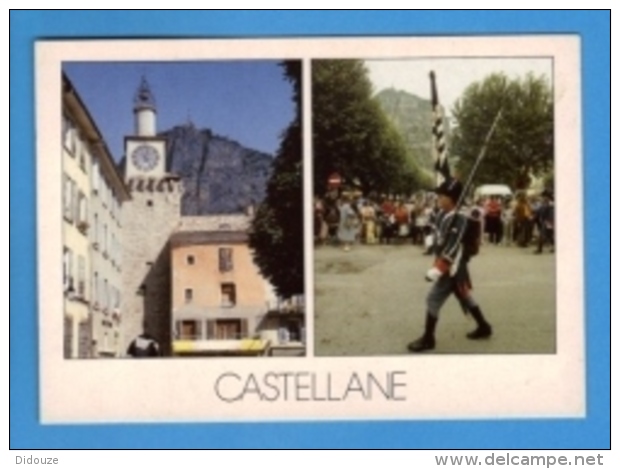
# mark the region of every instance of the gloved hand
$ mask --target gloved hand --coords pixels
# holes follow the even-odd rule
[[[442,275],[442,272],[436,267],[432,267],[432,268],[428,270],[425,276],[425,280],[429,282],[434,282],[438,280]]]

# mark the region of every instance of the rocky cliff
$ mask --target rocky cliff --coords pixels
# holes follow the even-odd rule
[[[261,203],[265,195],[266,186],[271,174],[273,156],[246,148],[234,141],[214,134],[208,129],[201,130],[189,124],[182,126],[177,126],[160,134],[167,138],[167,170],[182,177],[185,189],[182,201],[182,215],[230,214],[244,211],[249,205]]]
[[[404,139],[414,158],[416,164],[425,170],[431,172],[433,168],[432,143],[432,111],[431,102],[405,91],[390,88],[381,91],[375,96],[383,110],[393,123]],[[444,127],[449,143],[449,125],[446,119]]]

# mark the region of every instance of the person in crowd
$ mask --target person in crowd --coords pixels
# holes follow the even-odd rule
[[[514,226],[514,235],[517,246],[524,248],[528,246],[531,241],[532,233],[533,214],[530,204],[526,195],[524,192],[518,192],[516,198],[516,204],[513,212]]]
[[[330,197],[326,197],[324,207],[324,218],[327,225],[327,243],[332,245],[337,244],[337,235],[340,219],[338,204],[337,198]]]
[[[315,245],[319,246],[324,244],[327,234],[327,225],[325,221],[325,211],[323,201],[318,197],[314,198],[313,212],[314,234],[314,239]]]
[[[497,245],[501,242],[502,234],[502,225],[501,221],[502,213],[502,207],[499,198],[495,196],[491,196],[488,201],[485,208],[485,222],[489,236],[489,243]]]
[[[405,205],[404,201],[398,200],[397,206],[395,210],[394,215],[398,237],[401,242],[406,239],[409,235],[409,231],[410,219],[409,213]]]
[[[376,215],[374,207],[370,200],[366,200],[361,210],[361,214],[363,225],[364,236],[363,237],[365,244],[376,244],[376,240],[375,233]]]
[[[338,238],[344,251],[349,252],[359,233],[359,219],[358,215],[352,206],[351,199],[347,196],[343,196],[339,208],[339,213]]]
[[[424,200],[418,200],[415,206],[414,211],[414,215],[411,216],[414,217],[414,226],[412,236],[413,240],[413,244],[420,245],[424,245],[425,231],[429,221],[428,218],[428,213],[426,209],[426,204]]]
[[[539,233],[537,245],[536,254],[542,254],[544,246],[549,245],[552,253],[554,250],[554,201],[552,193],[548,190],[545,190],[542,194],[542,200],[540,205],[535,214],[535,222]]]
[[[382,203],[381,208],[381,217],[380,221],[381,225],[381,236],[380,241],[384,244],[390,244],[394,236],[395,226],[395,207],[392,200],[389,197],[385,197]]]
[[[506,196],[504,203],[504,208],[502,211],[502,215],[503,235],[504,245],[509,246],[514,242],[514,209],[516,204],[514,200],[511,196]]]

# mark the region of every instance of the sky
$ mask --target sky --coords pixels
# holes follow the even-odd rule
[[[548,58],[527,58],[447,58],[365,61],[375,93],[390,87],[409,92],[423,98],[430,100],[431,96],[429,74],[431,70],[435,72],[439,101],[444,107],[446,114],[450,114],[451,109],[467,87],[474,82],[480,81],[490,74],[502,72],[510,78],[525,77],[529,71],[538,77],[545,76],[551,84],[552,72],[552,60]]]
[[[124,152],[123,147],[124,137],[134,134],[133,98],[143,76],[148,80],[157,104],[157,131],[163,131],[190,121],[199,129],[209,128],[216,134],[235,140],[246,147],[274,155],[279,145],[280,137],[294,117],[294,106],[292,100],[292,85],[283,77],[283,69],[274,61],[247,61],[146,62],[63,62],[63,70],[72,82],[96,123],[115,159],[120,161]]]

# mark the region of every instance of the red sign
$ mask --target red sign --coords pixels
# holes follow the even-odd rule
[[[342,184],[342,180],[341,176],[337,173],[333,173],[329,176],[328,180],[328,184],[332,186],[339,186]]]

